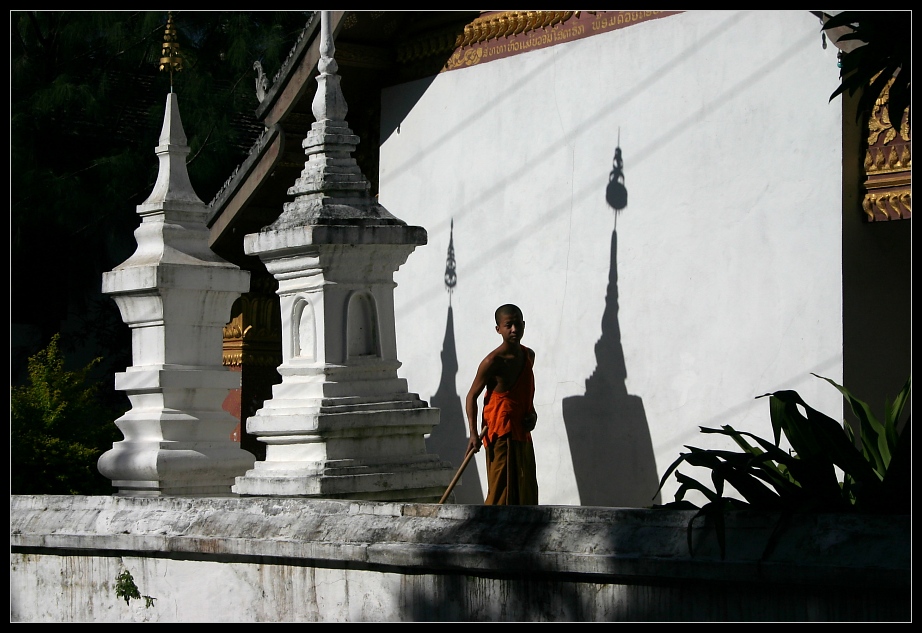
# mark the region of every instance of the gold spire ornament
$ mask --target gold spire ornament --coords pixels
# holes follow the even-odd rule
[[[170,74],[171,90],[172,90],[173,73],[182,70],[182,59],[180,51],[180,46],[178,42],[178,34],[173,22],[172,12],[168,12],[168,19],[164,34],[164,41],[162,48],[159,69],[160,71],[169,70]]]

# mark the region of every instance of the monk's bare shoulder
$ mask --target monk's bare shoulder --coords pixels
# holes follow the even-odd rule
[[[502,372],[503,366],[503,360],[499,353],[499,348],[492,351],[482,360],[478,369],[478,377],[485,382],[490,384],[494,383],[498,373]]]

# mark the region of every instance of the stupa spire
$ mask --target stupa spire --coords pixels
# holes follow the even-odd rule
[[[177,31],[170,11],[165,31],[159,69],[170,72],[171,89],[167,99],[163,123],[158,143],[155,152],[159,160],[159,170],[157,180],[150,195],[144,203],[138,207],[138,212],[143,216],[151,212],[160,212],[164,204],[177,202],[201,206],[204,211],[204,204],[197,195],[192,187],[186,164],[186,158],[190,152],[180,115],[177,97],[172,88],[173,73],[182,70],[182,60],[177,39]]]
[[[138,210],[143,215],[150,205],[161,205],[175,202],[200,205],[204,213],[204,204],[194,191],[187,171],[186,158],[190,152],[183,128],[176,93],[170,92],[167,96],[166,108],[158,145],[154,150],[159,160],[159,170],[157,179],[152,192]]]
[[[353,153],[361,139],[351,131],[345,119],[348,108],[340,86],[337,63],[333,57],[335,50],[330,24],[330,11],[321,11],[321,27],[320,60],[318,64],[317,91],[312,102],[312,110],[316,119],[302,144],[307,159],[300,176],[288,191],[296,199],[284,205],[282,214],[269,228],[277,230],[306,225],[350,224],[371,225],[406,224],[391,214],[370,195],[370,186],[353,157]]]

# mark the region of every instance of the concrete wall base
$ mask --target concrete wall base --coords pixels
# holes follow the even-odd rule
[[[777,515],[739,512],[727,518],[726,557],[722,561],[713,528],[697,521],[689,554],[685,528],[694,511],[549,506],[501,507],[281,498],[139,498],[62,496],[12,496],[11,501],[11,622],[93,622],[596,621],[911,621],[910,516],[805,515],[794,519],[771,554],[762,559],[764,547],[777,522]],[[149,608],[143,599],[126,602],[115,595],[116,576],[128,569],[142,595],[155,599]]]

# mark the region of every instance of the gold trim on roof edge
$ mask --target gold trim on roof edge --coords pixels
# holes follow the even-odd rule
[[[458,36],[455,48],[483,42],[491,39],[510,36],[542,28],[546,28],[565,21],[574,15],[578,15],[579,11],[505,11],[499,13],[478,17],[465,27],[463,34]]]
[[[484,42],[489,40],[518,34],[556,25],[567,20],[574,15],[579,15],[580,11],[505,11],[477,17],[465,27],[461,34],[457,34],[456,30],[446,30],[432,34],[418,40],[401,45],[397,52],[397,60],[401,63],[416,61],[438,54],[453,51],[459,48]]]

